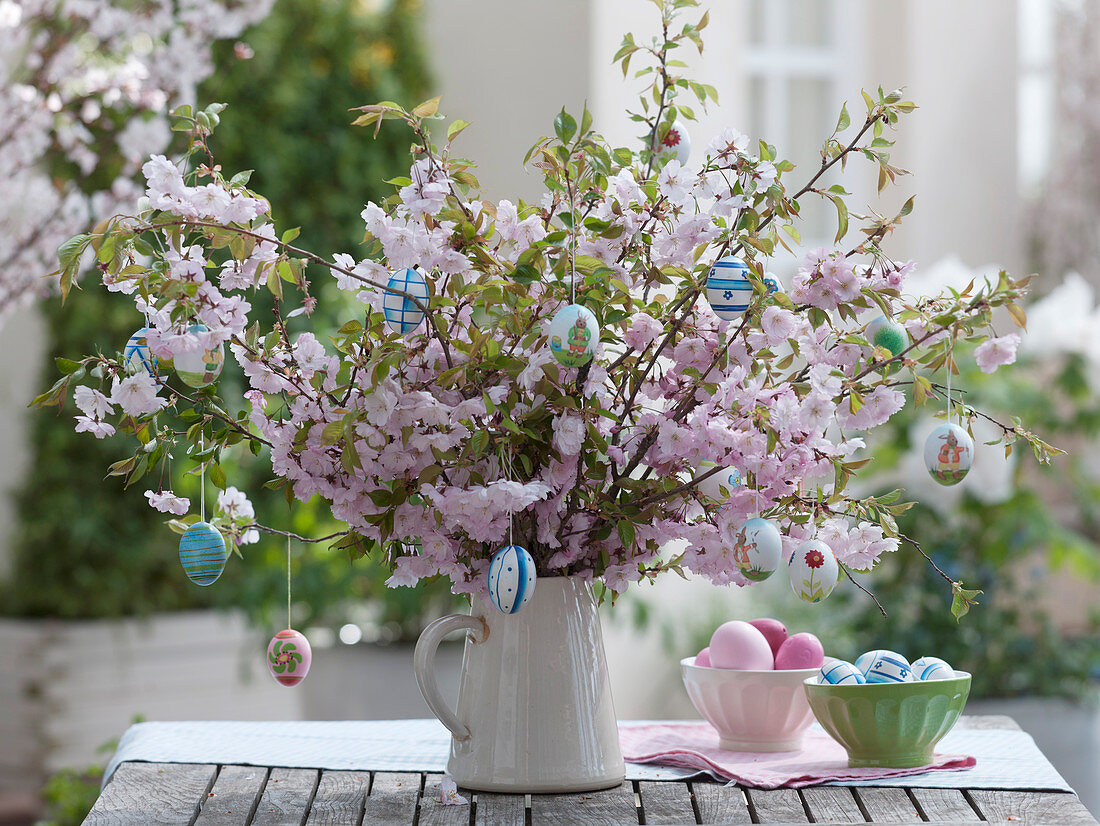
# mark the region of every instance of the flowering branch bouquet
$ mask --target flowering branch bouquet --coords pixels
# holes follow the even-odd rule
[[[61,247],[61,289],[68,293],[85,254],[94,256],[108,289],[130,295],[145,318],[148,347],[160,366],[105,354],[58,362],[64,376],[36,402],[58,406],[75,390],[78,427],[102,436],[120,429],[136,437],[137,450],[110,470],[133,484],[183,448],[221,489],[228,484],[218,459],[236,444],[267,452],[287,502],[321,496],[347,527],[335,544],[356,554],[385,553],[398,586],[443,573],[459,592],[483,592],[491,555],[511,537],[529,550],[540,573],[599,577],[613,592],[668,570],[700,573],[717,583],[750,583],[734,559],[741,523],[757,515],[779,523],[787,556],[805,539],[824,540],[845,572],[865,572],[901,543],[894,517],[908,507],[900,492],[859,499],[846,489],[864,464],[862,435],[903,408],[945,394],[928,376],[951,363],[953,340],[984,341],[978,355],[991,366],[1012,361],[1018,337],[993,334],[993,312],[1002,307],[1022,326],[1025,283],[1008,277],[928,299],[906,300],[903,285],[914,264],[893,262],[880,245],[913,206],[892,217],[849,213],[843,186],[822,184],[824,175],[862,157],[878,167],[880,190],[905,172],[890,164],[888,133],[913,106],[899,92],[864,94],[865,118],[852,126],[846,106],[822,150],[820,165],[798,189],[785,183],[793,167],[764,142],[753,152],[746,136],[728,128],[708,145],[703,160],[688,168],[670,147],[694,114],[686,99],[716,101],[715,89],[680,76],[672,51],[700,41],[708,16],[679,25],[693,1],[662,1],[662,34],[643,46],[628,35],[616,57],[626,74],[640,58],[647,85],[632,116],[646,131],[641,150],[610,147],[593,129],[591,116],[562,113],[525,159],[542,173],[546,192],[537,204],[485,201],[471,166],[453,147],[466,122],[449,123],[442,146],[433,143],[428,124],[440,118],[437,98],[409,110],[391,101],[363,107],[355,123],[375,130],[393,120],[414,134],[412,169],[384,204],[366,204],[364,252],[323,256],[295,247],[296,230],[278,233],[262,197],[248,188],[248,174],[223,175],[208,144],[221,107],[177,109],[175,129],[191,133],[190,153],[180,166],[156,155],[144,165],[148,197],[136,216],[119,216]],[[799,211],[808,198],[827,198],[838,212],[834,247],[809,251],[787,291],[768,281],[767,261],[780,249],[800,246]],[[324,271],[357,301],[355,315],[325,342],[303,326],[315,304],[306,272]],[[251,385],[241,412],[180,367],[198,355],[213,370],[226,343]],[[712,264],[739,255],[751,297],[732,314],[705,299]],[[218,526],[238,543],[255,538],[248,503],[235,491]],[[582,333],[575,352],[565,353],[551,319],[570,304],[582,305]],[[867,321],[880,313],[903,323],[886,347],[872,342]],[[1001,443],[1025,439],[1044,461],[1052,449],[1016,422],[1001,428]],[[270,321],[252,318],[249,292],[267,289],[276,306]],[[162,490],[149,493],[154,506],[186,513],[188,501]],[[947,578],[962,609],[975,596]],[[846,245],[851,218],[861,222],[857,240]],[[962,421],[978,413],[955,402]],[[197,519],[193,514],[174,522],[179,531]],[[186,384],[170,378],[169,361]],[[675,539],[683,550],[661,553]]]

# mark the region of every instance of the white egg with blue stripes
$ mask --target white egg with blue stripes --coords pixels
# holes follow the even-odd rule
[[[741,317],[752,301],[754,289],[748,277],[750,270],[744,261],[734,256],[725,256],[714,263],[709,270],[706,285],[707,298],[713,311],[719,318],[729,321],[734,321]]]
[[[950,679],[955,678],[955,670],[945,661],[936,657],[921,657],[912,663],[913,680],[926,681]]]
[[[913,680],[912,673],[912,667],[906,658],[896,652],[888,650],[874,650],[862,654],[856,661],[855,665],[864,676],[868,683],[908,682]]]
[[[827,658],[819,672],[819,684],[845,685],[864,684],[866,680],[863,674],[852,663],[834,658]]]
[[[428,306],[429,294],[427,283],[423,275],[416,268],[407,268],[397,272],[389,279],[383,299],[383,310],[387,325],[392,330],[402,335],[415,331],[424,320],[425,313],[415,302],[405,295],[392,291],[400,291],[416,298],[424,306]]]
[[[534,560],[527,550],[517,545],[508,545],[495,553],[490,563],[488,581],[490,600],[497,609],[506,614],[515,614],[530,601],[534,591],[537,577]]]
[[[128,374],[135,374],[143,371],[155,380],[158,376],[159,368],[158,359],[152,354],[148,342],[149,327],[141,327],[128,340],[123,351],[123,364]]]

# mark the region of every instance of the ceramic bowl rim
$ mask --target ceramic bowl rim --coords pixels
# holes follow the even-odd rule
[[[854,693],[862,692],[867,693],[885,689],[896,690],[900,687],[933,687],[939,685],[948,685],[972,681],[972,673],[953,669],[955,677],[938,680],[912,680],[901,682],[864,683],[855,683],[835,684],[818,682],[818,678],[816,674],[806,678],[803,682],[807,689],[838,690]]]
[[[779,669],[757,670],[720,668],[695,665],[695,656],[680,659],[680,664],[683,669],[690,669],[686,673],[698,672],[703,673],[717,673],[725,675],[751,675],[755,676],[768,675],[783,675],[790,677],[797,675],[803,675],[799,682],[809,679],[820,671],[820,667],[804,669]]]

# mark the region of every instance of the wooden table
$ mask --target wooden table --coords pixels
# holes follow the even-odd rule
[[[554,824],[867,823],[947,823],[1098,824],[1073,793],[912,788],[821,786],[767,791],[724,786],[707,780],[654,782],[628,781],[609,791],[568,795],[508,795],[465,792],[469,806],[443,806],[438,801],[439,774],[329,771],[206,764],[165,764],[129,762],[119,766],[84,824],[166,824],[284,826],[303,824],[426,826],[433,824]],[[958,724],[964,727],[1019,728],[1007,717],[963,717]]]

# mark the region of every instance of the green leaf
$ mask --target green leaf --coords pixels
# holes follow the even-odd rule
[[[976,597],[984,592],[980,590],[974,590],[964,589],[961,582],[952,582],[953,597],[951,609],[951,613],[957,622],[970,611],[971,606],[978,603]]]
[[[412,110],[412,114],[417,117],[422,118],[429,118],[433,116],[437,113],[441,97],[437,96],[420,104]]]
[[[555,133],[562,144],[568,144],[576,132],[577,126],[575,119],[563,109],[559,113],[555,119],[554,124]]]
[[[625,549],[629,550],[633,547],[635,538],[635,526],[629,519],[620,519],[616,526],[619,537]]]
[[[834,133],[838,133],[843,131],[849,127],[850,123],[850,117],[845,102],[843,105]]]
[[[471,125],[470,122],[463,120],[456,120],[449,125],[447,132],[447,142],[451,141],[464,130]]]

